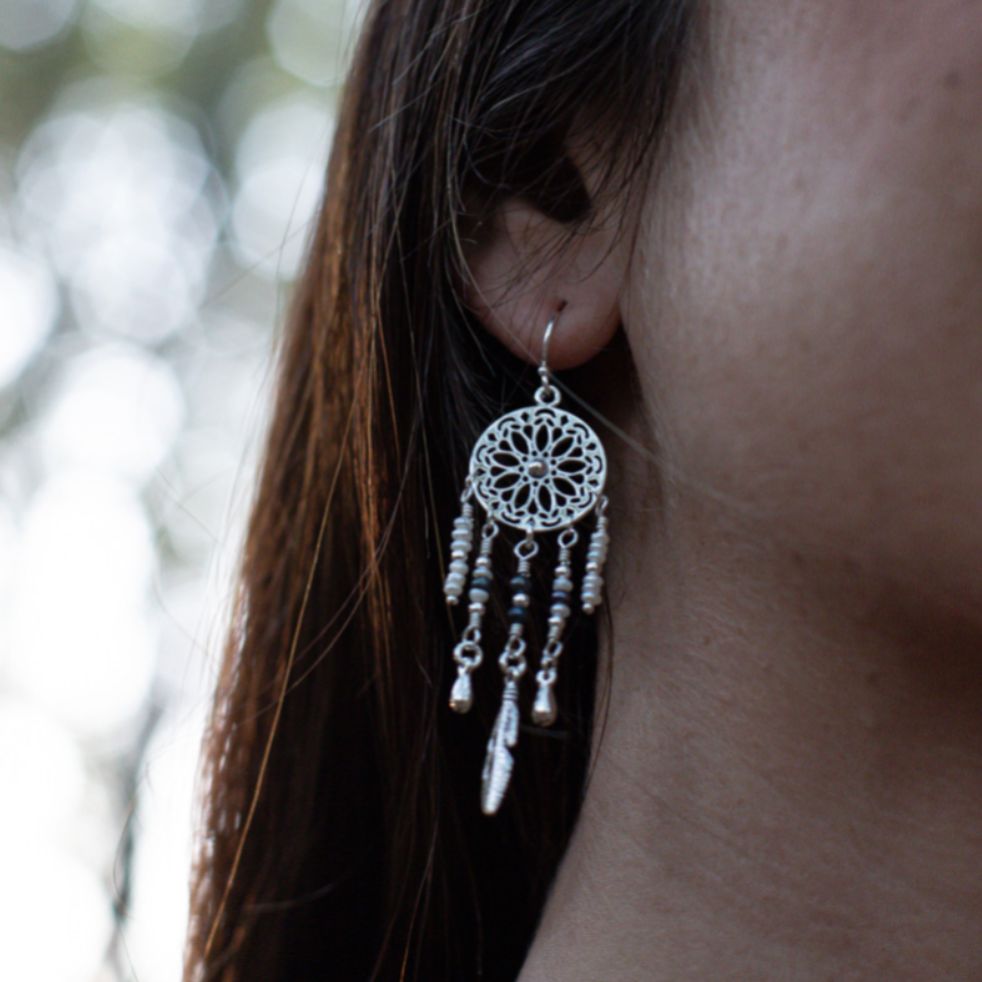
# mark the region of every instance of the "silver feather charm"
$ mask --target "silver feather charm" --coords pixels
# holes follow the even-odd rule
[[[518,738],[519,716],[517,701],[518,690],[516,681],[508,679],[504,687],[502,703],[489,740],[482,775],[481,804],[483,813],[490,816],[496,813],[508,787],[513,767],[513,758],[510,750],[515,747]]]

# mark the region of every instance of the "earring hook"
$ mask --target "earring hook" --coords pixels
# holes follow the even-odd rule
[[[548,352],[552,334],[562,308],[555,313],[551,317],[546,326],[543,338],[540,365],[538,370],[540,385],[535,395],[535,402],[544,405],[555,405],[559,402],[560,396],[559,391],[551,383],[551,374],[548,363]]]
[[[548,371],[548,351],[552,333],[559,315],[556,313],[551,317],[546,326],[543,338],[540,366],[542,370]]]

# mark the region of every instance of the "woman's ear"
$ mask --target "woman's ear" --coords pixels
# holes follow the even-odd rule
[[[586,362],[611,340],[621,321],[620,300],[626,274],[627,252],[613,220],[602,222],[570,236],[567,228],[522,199],[510,199],[497,209],[492,219],[472,231],[465,253],[471,278],[465,289],[465,300],[491,333],[515,354],[529,361],[540,361],[544,328],[551,317],[560,310],[564,311],[550,342],[549,367],[561,370]]]

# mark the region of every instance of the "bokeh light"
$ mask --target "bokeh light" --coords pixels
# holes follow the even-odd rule
[[[314,85],[337,84],[342,73],[344,52],[343,42],[347,35],[347,23],[354,11],[342,3],[325,3],[320,0],[275,0],[267,16],[266,27],[270,45],[278,63],[297,77]]]
[[[3,14],[0,18],[0,46],[18,52],[24,52],[51,42],[64,34],[75,18],[79,0],[5,0]]]
[[[41,257],[0,244],[0,292],[5,308],[4,328],[0,333],[0,389],[15,380],[40,347],[53,327],[59,304],[56,282],[47,265]]]
[[[97,346],[66,362],[50,393],[44,411],[38,420],[38,448],[50,471],[67,465],[92,466],[140,484],[149,479],[170,451],[180,431],[184,413],[184,396],[173,368],[165,359],[134,347]]]
[[[322,172],[334,123],[319,101],[309,97],[296,96],[271,104],[251,120],[238,144],[235,160],[237,180],[231,215],[234,251],[242,263],[270,278],[293,279],[297,273],[307,240],[311,222],[322,192]]]
[[[217,234],[217,222],[209,196],[211,168],[193,126],[155,101],[117,101],[95,86],[67,92],[66,102],[82,103],[64,111],[56,111],[39,125],[23,147],[18,163],[19,195],[23,225],[42,241],[66,284],[78,324],[90,332],[152,342],[162,340],[189,322],[202,298],[211,253]]]
[[[0,817],[0,978],[26,982],[168,982],[179,977],[187,913],[198,755],[231,598],[231,583],[267,411],[272,345],[286,290],[297,274],[322,191],[340,78],[360,4],[330,0],[6,0],[0,23],[0,358],[0,785],[5,791]]]
[[[0,964],[6,971],[5,977],[24,982],[91,982],[96,978],[110,941],[112,930],[112,913],[110,900],[98,875],[70,852],[38,834],[25,836],[15,841],[7,837],[0,841],[0,866],[4,871],[3,889],[0,893],[0,918],[5,925],[3,950],[0,954]],[[57,943],[52,942],[51,931],[55,924],[58,932]]]
[[[46,707],[83,736],[112,736],[120,727],[134,719],[150,692],[155,650],[152,626],[144,610],[155,560],[149,523],[137,496],[128,485],[99,473],[67,470],[42,485],[25,517],[18,564],[12,634],[6,667],[8,684]]]

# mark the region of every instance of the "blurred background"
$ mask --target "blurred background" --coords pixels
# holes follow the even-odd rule
[[[0,979],[22,982],[172,982],[179,978],[187,899],[197,754],[230,598],[230,585],[269,394],[271,349],[321,191],[338,87],[360,9],[345,0],[2,0],[0,7]]]

